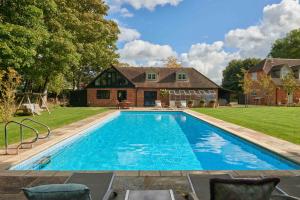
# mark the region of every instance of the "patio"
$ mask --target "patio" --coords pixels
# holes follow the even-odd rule
[[[120,200],[125,198],[126,190],[138,190],[173,189],[176,200],[183,200],[185,195],[192,191],[189,184],[186,173],[209,175],[220,174],[230,174],[235,177],[247,177],[270,176],[280,176],[285,177],[300,176],[299,171],[247,171],[205,171],[189,171],[177,172],[167,171],[163,172],[145,171],[135,172],[137,171],[125,172],[115,172],[116,176],[112,186],[113,190],[119,194],[115,199]],[[25,200],[25,197],[20,188],[26,187],[30,187],[45,184],[63,183],[67,178],[71,176],[73,172],[39,172],[26,171],[22,172],[0,172],[0,200],[17,200],[15,199]],[[299,192],[292,194],[300,196]],[[298,189],[296,185],[294,189]],[[209,187],[208,185],[203,187]]]

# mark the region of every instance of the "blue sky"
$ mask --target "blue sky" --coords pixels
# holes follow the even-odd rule
[[[245,28],[251,25],[257,24],[260,20],[262,16],[262,10],[266,5],[281,2],[278,0],[186,0],[175,6],[167,5],[163,6],[159,6],[153,11],[145,9],[136,10],[129,5],[124,6],[135,16],[131,17],[123,17],[117,14],[111,14],[110,17],[118,20],[120,23],[132,28],[136,29],[142,34],[140,39],[159,44],[169,44],[179,53],[187,52],[191,45],[197,43],[202,42],[211,43],[218,40],[223,40],[225,33],[232,29],[239,28]],[[118,45],[121,47],[122,43]]]
[[[117,21],[121,31],[118,44],[120,57],[120,61],[128,63],[134,66],[162,66],[167,57],[175,55],[184,66],[193,67],[209,77],[220,84],[222,77],[222,72],[228,63],[233,59],[239,59],[251,57],[256,57],[263,58],[267,56],[275,40],[283,37],[292,30],[300,27],[300,5],[299,0],[106,0],[110,7],[109,18]]]

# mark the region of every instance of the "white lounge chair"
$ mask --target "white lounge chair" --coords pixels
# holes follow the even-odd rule
[[[160,100],[156,100],[155,103],[155,107],[157,108],[161,108],[162,110],[162,104]]]
[[[181,100],[180,103],[180,107],[183,108],[187,108],[187,105],[186,100]]]
[[[176,101],[172,100],[170,100],[169,103],[170,108],[174,109],[178,108],[176,106]]]

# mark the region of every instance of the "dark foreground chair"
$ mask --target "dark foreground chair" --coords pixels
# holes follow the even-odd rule
[[[114,198],[117,194],[113,192],[111,188],[113,181],[114,177],[114,173],[75,173],[70,177],[68,178],[64,184],[57,184],[43,185],[30,188],[24,188],[23,191],[28,200],[69,200],[71,199],[74,200],[106,200]]]
[[[114,174],[112,173],[75,173],[68,179],[67,179],[65,183],[74,183],[86,185],[90,190],[90,192],[92,200],[106,200],[114,198],[117,195],[111,188],[114,178]]]
[[[225,174],[219,175],[191,175],[187,175],[192,189],[192,194],[189,195],[189,199],[200,200],[211,200],[216,199],[216,193],[220,192],[216,190],[232,190],[236,193],[235,198],[231,198],[230,200],[237,199],[243,200],[248,198],[239,197],[238,190],[242,190],[249,191],[248,197],[254,190],[257,194],[254,196],[259,197],[258,193],[259,191],[266,194],[266,195],[271,194],[270,197],[266,197],[267,199],[276,200],[296,200],[300,199],[296,197],[300,191],[299,188],[300,184],[299,181],[300,181],[299,177],[280,177],[282,180],[278,187],[279,178],[262,178],[258,179],[248,178],[239,179],[233,178],[229,175]],[[221,191],[224,193],[220,196],[225,198],[225,191]],[[242,194],[246,194],[246,192],[242,192]],[[251,185],[256,186],[251,188]],[[268,183],[274,183],[271,185]],[[250,198],[254,200],[254,197]],[[221,187],[216,187],[216,185],[219,186]],[[235,188],[237,191],[234,191]]]

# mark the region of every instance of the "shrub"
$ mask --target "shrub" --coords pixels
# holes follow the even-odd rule
[[[7,122],[11,120],[12,116],[15,111],[15,92],[17,88],[21,81],[21,79],[18,73],[12,68],[8,68],[7,70],[0,70],[0,116],[3,122]]]

